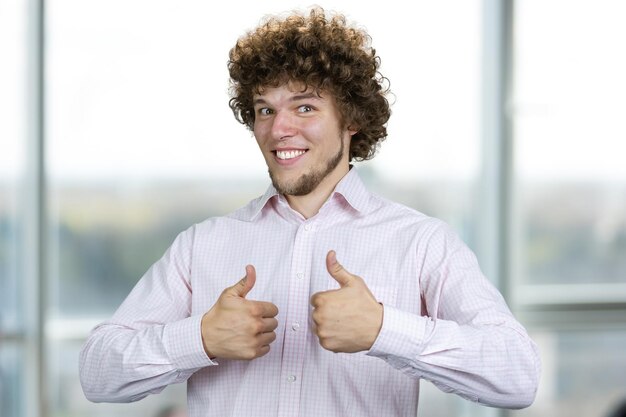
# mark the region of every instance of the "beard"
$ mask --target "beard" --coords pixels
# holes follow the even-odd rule
[[[310,194],[340,163],[344,155],[343,143],[342,143],[340,135],[340,146],[338,152],[331,158],[327,161],[325,166],[319,169],[313,168],[311,171],[304,174],[291,183],[284,182],[280,183],[278,179],[274,177],[271,170],[268,170],[272,183],[277,192],[284,195],[301,196]]]

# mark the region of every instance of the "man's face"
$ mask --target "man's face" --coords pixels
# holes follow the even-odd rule
[[[349,145],[351,136],[356,133],[342,126],[340,114],[331,95],[323,92],[319,96],[314,89],[308,89],[303,92],[301,84],[291,83],[276,87],[265,88],[253,97],[255,115],[254,134],[268,166],[269,173],[273,184],[279,193],[297,196],[309,194],[321,184],[327,184],[333,187],[345,174],[349,168]]]

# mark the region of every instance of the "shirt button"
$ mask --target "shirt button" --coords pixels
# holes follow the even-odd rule
[[[295,375],[292,375],[288,376],[287,380],[290,382],[294,382],[296,381],[296,377]]]
[[[299,272],[296,274],[297,278],[298,278],[302,279],[304,276],[305,275],[301,272]]]
[[[305,232],[306,231],[310,231],[311,230],[311,226],[308,224],[307,223],[304,227]]]
[[[299,322],[294,322],[291,327],[293,331],[295,331],[299,330],[300,326]]]

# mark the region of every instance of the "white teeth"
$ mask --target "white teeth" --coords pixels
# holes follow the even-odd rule
[[[284,160],[292,159],[305,153],[305,151],[303,150],[292,150],[290,151],[276,151],[276,154],[279,159]]]

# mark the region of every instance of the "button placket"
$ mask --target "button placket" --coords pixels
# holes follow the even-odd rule
[[[283,363],[281,375],[281,393],[279,401],[279,417],[298,415],[299,411],[299,402],[302,380],[302,371],[304,364],[304,354],[306,350],[307,328],[301,324],[308,322],[309,306],[310,273],[314,231],[313,224],[303,222],[297,230],[294,242],[291,263],[291,276],[286,314],[284,319],[291,331],[285,333],[283,353]]]

